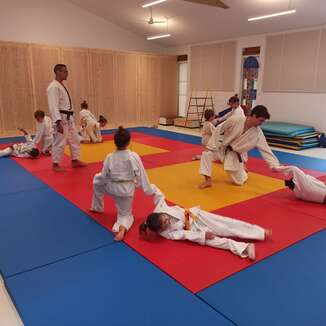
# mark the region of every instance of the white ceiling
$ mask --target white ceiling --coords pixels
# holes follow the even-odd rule
[[[165,47],[170,47],[209,42],[217,40],[234,38],[258,34],[278,32],[286,30],[316,26],[326,24],[326,0],[292,0],[292,7],[297,8],[297,13],[292,15],[279,17],[255,22],[246,21],[250,17],[272,13],[289,9],[290,0],[227,0],[223,1],[231,8],[226,10],[203,5],[195,4],[181,0],[169,0],[164,3],[153,6],[153,18],[159,20],[169,17],[169,31],[173,37],[154,41]],[[166,32],[166,24],[147,25],[146,21],[150,16],[148,8],[143,9],[142,5],[150,1],[134,0],[69,0],[74,4],[142,37],[159,34]]]

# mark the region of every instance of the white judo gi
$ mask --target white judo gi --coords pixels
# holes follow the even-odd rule
[[[243,132],[245,126],[246,116],[231,116],[228,120],[217,126],[207,145],[208,151],[203,152],[200,163],[200,174],[208,176],[211,176],[212,170],[212,161],[219,160],[223,163],[224,169],[227,172],[234,183],[240,185],[244,184],[248,177],[247,173],[244,168],[244,161],[246,161],[247,152],[256,147],[260,152],[263,158],[271,168],[279,166],[279,162],[271,150],[260,127],[250,127],[247,131]]]
[[[73,113],[73,108],[70,96],[67,89],[61,83],[54,79],[50,84],[47,90],[48,102],[49,109],[52,119],[54,123],[60,119],[63,127],[63,133],[59,133],[55,126],[54,135],[52,150],[52,157],[53,163],[59,164],[62,159],[64,151],[65,145],[68,144],[70,148],[72,160],[78,160],[80,156],[80,141],[79,137],[74,121],[73,116],[65,113],[60,113],[60,111],[64,111],[68,112]]]
[[[321,181],[310,175],[305,174],[302,170],[295,166],[280,166],[276,170],[287,174],[292,177],[295,185],[293,192],[297,198],[307,201],[315,202],[319,203],[326,204],[326,185]]]
[[[42,122],[41,123],[37,123],[37,130],[34,138],[33,141],[36,147],[37,144],[41,143],[41,152],[44,153],[48,152],[51,150],[53,141],[53,133],[54,133],[52,121],[48,116],[45,116]]]
[[[26,141],[25,143],[21,143],[15,144],[6,148],[2,150],[0,150],[0,157],[13,156],[17,157],[24,158],[30,157],[29,152],[34,148],[35,148],[34,142],[29,134],[24,136]]]
[[[241,106],[239,105],[237,108],[233,109],[229,112],[223,116],[219,118],[218,119],[218,123],[221,123],[225,121],[229,118],[233,116],[236,116],[245,117],[244,111],[243,110]]]
[[[134,222],[134,218],[132,214],[132,203],[136,186],[140,186],[147,195],[152,195],[154,190],[149,182],[148,177],[141,160],[137,153],[126,150],[117,150],[107,156],[104,162],[102,171],[94,176],[93,181],[93,187],[92,210],[100,212],[104,212],[104,194],[110,195],[113,199],[117,208],[117,220],[114,225],[112,231],[114,232],[118,232],[120,226],[124,226],[128,231]]]
[[[91,111],[86,109],[82,109],[79,113],[80,119],[80,123],[83,129],[82,128],[82,133],[83,141],[90,142],[90,141],[94,143],[103,141],[102,140],[102,138],[100,129],[100,125],[96,118]]]
[[[202,130],[202,145],[205,146],[206,146],[215,129],[214,123],[210,121],[206,121],[203,123]]]
[[[154,212],[159,213],[165,213],[172,217],[171,225],[166,229],[159,233],[163,238],[174,240],[186,240],[221,249],[228,250],[237,255],[243,258],[248,257],[247,249],[249,244],[237,241],[226,237],[232,237],[250,240],[265,240],[265,231],[262,227],[239,220],[234,219],[211,213],[201,210],[199,206],[190,208],[190,230],[184,230],[185,220],[185,209],[178,206],[167,206],[164,196],[154,184],[152,187],[155,189],[154,198],[155,207]],[[214,239],[210,240],[206,240],[205,236],[207,231],[216,235]]]

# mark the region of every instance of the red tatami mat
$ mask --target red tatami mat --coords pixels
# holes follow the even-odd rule
[[[138,238],[138,225],[153,208],[152,198],[144,195],[141,191],[137,191],[133,209],[136,222],[126,237],[125,242],[191,291],[196,292],[250,265],[248,260],[240,258],[225,251],[186,242],[171,241],[156,237],[150,242]],[[219,213],[228,216],[235,217],[273,229],[273,236],[271,240],[257,244],[257,260],[261,259],[278,251],[326,227],[326,221],[311,216],[295,210],[289,209],[285,206],[275,203],[271,205],[269,201],[261,197],[221,209]],[[92,176],[99,170],[100,164],[93,164],[85,168],[69,170],[64,175],[55,173],[51,171],[37,171],[33,173],[74,204],[86,212],[90,206],[92,191]],[[90,214],[101,224],[110,229],[114,223],[115,215],[115,209],[110,198],[106,196],[106,202],[105,214]],[[194,197],[194,205],[199,204]]]

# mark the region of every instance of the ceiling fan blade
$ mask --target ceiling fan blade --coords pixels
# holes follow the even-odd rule
[[[199,4],[207,5],[215,7],[217,7],[225,9],[231,8],[223,2],[219,0],[183,0],[186,1],[191,2]]]

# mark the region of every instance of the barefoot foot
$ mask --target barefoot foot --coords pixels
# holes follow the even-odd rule
[[[255,245],[251,243],[250,243],[247,248],[248,258],[253,261],[254,261],[256,257],[255,256]]]
[[[212,187],[212,182],[210,181],[206,181],[204,182],[198,186],[199,189],[203,189],[207,188]]]
[[[115,236],[114,240],[117,241],[122,241],[125,235],[127,230],[126,229],[125,227],[121,226],[120,225],[119,231]]]

